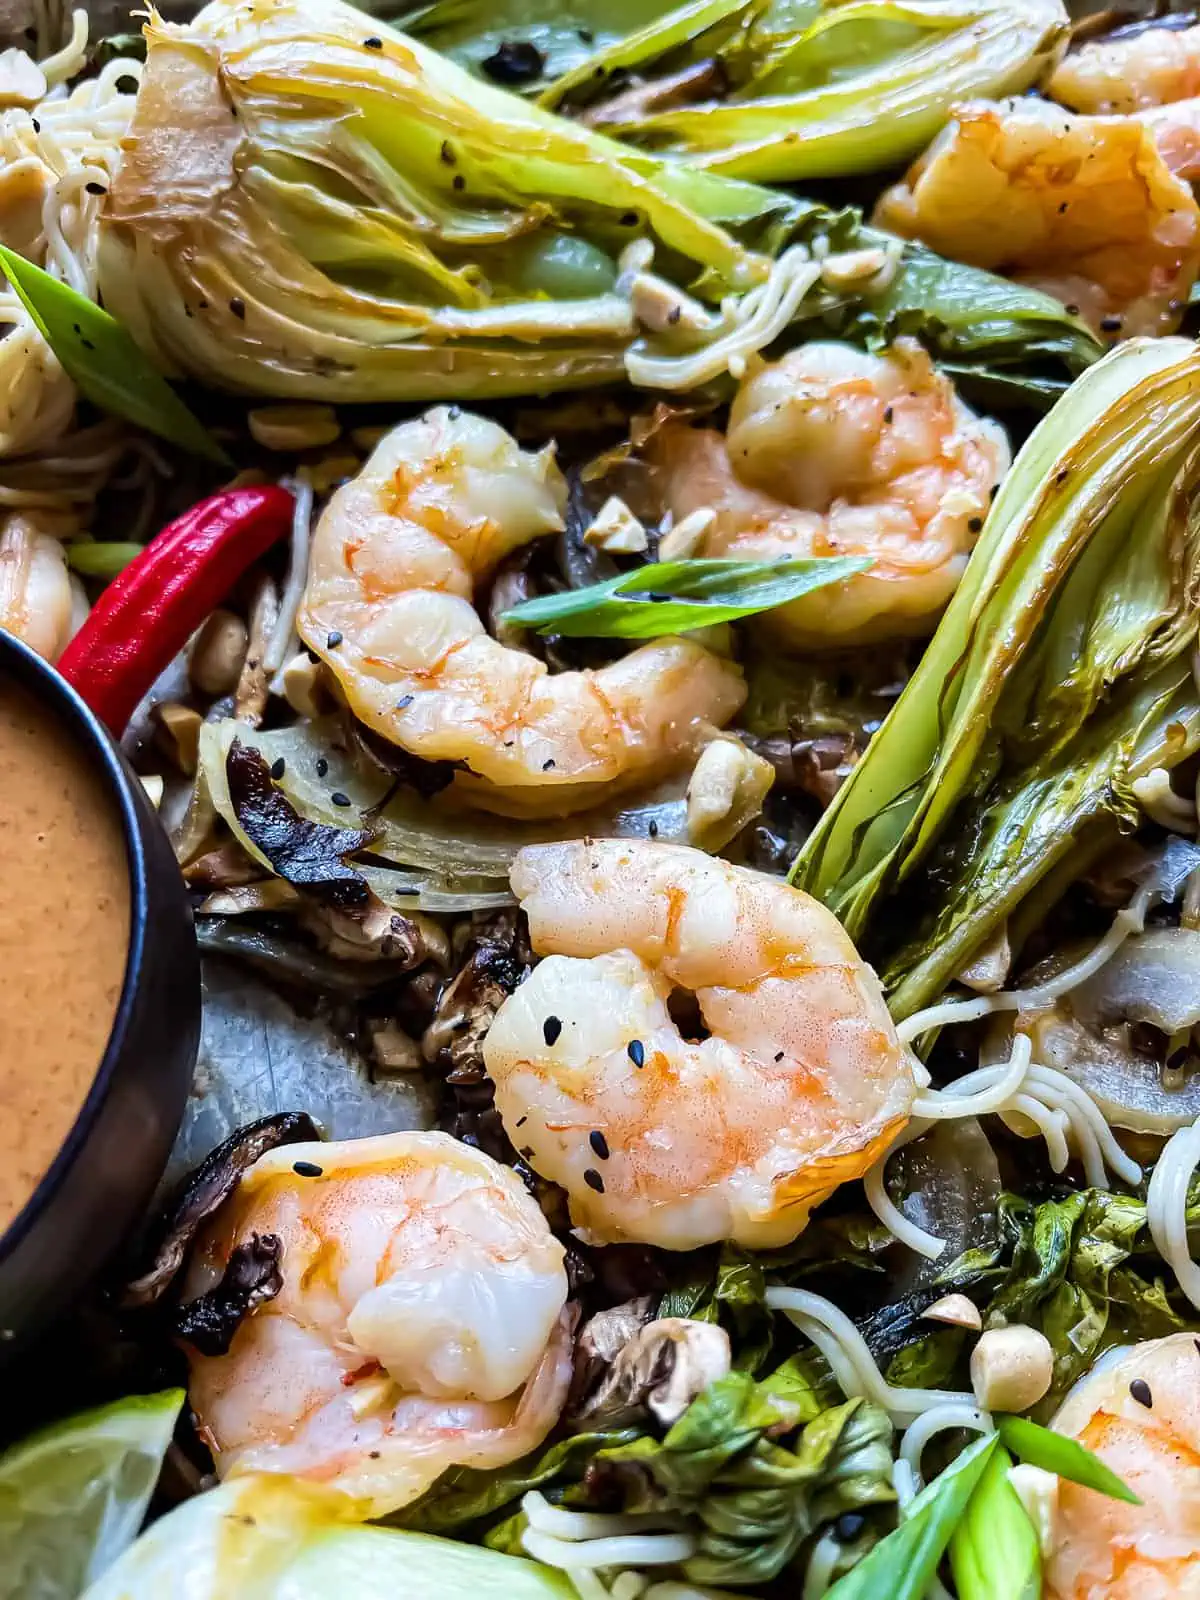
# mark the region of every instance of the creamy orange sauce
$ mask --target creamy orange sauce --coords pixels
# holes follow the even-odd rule
[[[15,682],[0,678],[0,1231],[16,1216],[53,1160],[83,1104],[105,1050],[119,999],[127,956],[130,917],[126,851],[115,809],[84,755],[54,716]]]

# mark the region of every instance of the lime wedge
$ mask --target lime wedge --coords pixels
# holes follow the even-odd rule
[[[184,1397],[176,1388],[156,1395],[130,1398],[67,1419],[18,1443],[0,1457],[0,1600],[75,1600],[116,1558],[138,1534]]]

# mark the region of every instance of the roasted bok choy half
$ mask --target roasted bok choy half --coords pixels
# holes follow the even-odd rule
[[[889,169],[920,152],[939,131],[956,101],[1019,94],[1050,72],[1066,42],[1069,21],[1060,0],[771,0],[688,0],[679,6],[570,6],[570,33],[557,5],[487,5],[480,0],[437,0],[413,18],[414,29],[440,48],[489,72],[500,70],[493,50],[524,45],[523,61],[553,74],[530,85],[539,105],[557,108],[650,149],[669,150],[700,166],[766,184]],[[596,42],[590,53],[579,46],[580,25]]]
[[[1005,926],[1013,952],[1063,888],[1140,817],[1131,786],[1157,767],[1168,771],[1200,747],[1200,698],[1193,673],[1200,591],[1200,347],[1181,339],[1131,340],[1086,372],[1030,436],[1000,491],[959,588],[909,684],[795,863],[793,880],[828,904],[880,968],[894,1014],[906,1017],[931,1000]]]
[[[260,394],[342,401],[475,401],[632,379],[646,388],[686,389],[722,376],[750,353],[799,335],[807,322],[861,341],[917,332],[942,356],[1018,383],[1018,398],[1042,403],[1101,352],[1086,328],[1048,296],[948,262],[864,226],[859,218],[633,148],[476,78],[437,52],[336,0],[212,0],[189,25],[148,24],[146,69],[120,167],[106,205],[98,264],[103,303],[166,372]]]

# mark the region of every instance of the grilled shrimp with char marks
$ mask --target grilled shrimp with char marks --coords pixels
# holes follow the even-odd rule
[[[221,1473],[280,1472],[342,1490],[357,1502],[363,1516],[380,1516],[416,1498],[451,1465],[496,1468],[534,1449],[558,1419],[571,1377],[571,1330],[563,1250],[515,1173],[444,1133],[399,1133],[350,1141],[288,1145],[264,1155],[248,1170],[203,1237],[190,1270],[188,1295],[202,1294],[219,1280],[234,1250],[256,1235],[281,1241],[282,1290],[244,1317],[225,1355],[204,1355],[189,1347],[191,1403]]]
[[[905,1121],[916,1090],[910,1059],[898,1041],[875,976],[827,909],[789,885],[684,847],[639,842],[585,841],[526,848],[511,871],[541,962],[500,1009],[483,1045],[505,1129],[533,1167],[568,1191],[572,1221],[595,1241],[631,1240],[683,1251],[728,1238],[750,1248],[780,1246],[799,1235],[813,1206],[841,1183],[860,1176]],[[668,1007],[677,988],[694,994],[708,1038],[684,1038]]]
[[[474,604],[475,592],[508,553],[561,527],[566,490],[549,447],[536,455],[525,452],[494,422],[444,406],[397,427],[381,442],[358,477],[337,491],[318,524],[298,626],[304,641],[329,664],[356,715],[375,731],[421,758],[463,763],[456,787],[472,803],[514,815],[563,814],[593,803],[617,786],[654,778],[679,765],[740,708],[746,694],[740,669],[692,641],[671,637],[648,644],[599,669],[550,675],[543,661],[488,636]]]
[[[869,556],[871,569],[763,615],[756,624],[789,642],[812,648],[930,632],[958,582],[1009,460],[1007,440],[998,424],[975,417],[914,341],[902,340],[882,357],[836,343],[811,343],[746,376],[733,403],[726,434],[676,423],[659,430],[650,449],[668,504],[677,520],[707,507],[715,513],[698,554],[753,560],[790,556]]]
[[[1195,1600],[1200,1594],[1200,1353],[1194,1333],[1180,1333],[1135,1345],[1078,1383],[1054,1418],[1054,1430],[1073,1437],[1097,1454],[1141,1500],[1141,1505],[1125,1503],[1060,1479],[1052,1551],[1046,1567],[1047,1600]]]

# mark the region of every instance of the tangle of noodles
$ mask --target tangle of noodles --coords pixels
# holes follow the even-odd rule
[[[0,114],[0,238],[82,294],[96,298],[95,263],[101,209],[120,157],[137,95],[118,85],[140,80],[141,62],[114,59],[95,77],[67,91],[64,80],[79,71],[86,61],[87,13],[76,11],[69,43],[40,64],[51,88],[33,111],[13,107]],[[68,430],[74,409],[75,391],[13,291],[6,285],[0,295],[0,327],[7,330],[0,344],[0,457],[29,454],[57,444]]]
[[[765,1299],[769,1309],[781,1312],[818,1348],[827,1361],[840,1388],[850,1398],[862,1396],[878,1404],[890,1414],[894,1424],[907,1423],[937,1406],[948,1404],[974,1407],[973,1397],[966,1392],[892,1386],[885,1380],[867,1344],[849,1318],[826,1298],[806,1290],[780,1286],[767,1288]]]
[[[551,1505],[538,1491],[529,1491],[520,1504],[528,1525],[521,1539],[527,1554],[566,1573],[582,1600],[707,1600],[724,1595],[723,1591],[674,1582],[654,1583],[637,1568],[676,1565],[694,1554],[698,1543],[681,1516],[647,1513],[608,1515],[571,1511]],[[616,1572],[609,1585],[599,1574]]]
[[[1193,1172],[1200,1163],[1200,1119],[1190,1126],[1180,1129],[1167,1141],[1151,1176],[1147,1194],[1147,1225],[1156,1248],[1175,1274],[1181,1289],[1195,1307],[1200,1310],[1200,1268],[1193,1259],[1188,1244],[1186,1218],[1187,1197]]]

